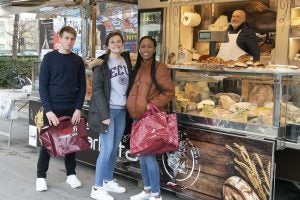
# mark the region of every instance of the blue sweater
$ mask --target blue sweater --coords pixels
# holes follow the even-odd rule
[[[61,54],[56,50],[45,55],[42,61],[40,70],[39,83],[39,90],[40,96],[45,113],[51,111],[54,109],[77,109],[81,110],[84,102],[86,86],[85,71],[84,64],[82,58],[75,54],[71,52],[70,54]]]

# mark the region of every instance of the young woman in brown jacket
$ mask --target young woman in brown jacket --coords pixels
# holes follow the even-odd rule
[[[127,107],[130,117],[138,121],[150,107],[149,103],[156,105],[161,110],[165,110],[168,104],[174,96],[175,92],[173,83],[166,65],[163,64],[155,60],[156,54],[156,40],[149,36],[143,36],[139,42],[139,51],[137,61],[133,73],[133,77],[130,85],[131,87],[127,101]],[[144,191],[131,197],[130,200],[141,200],[145,199],[154,200],[161,200],[160,190],[159,166],[156,158],[156,154],[143,154],[139,156],[142,177],[144,184]]]

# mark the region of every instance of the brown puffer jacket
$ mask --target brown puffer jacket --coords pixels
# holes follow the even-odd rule
[[[141,118],[146,111],[146,105],[150,102],[157,106],[161,110],[165,110],[169,102],[174,98],[175,92],[174,85],[172,81],[167,66],[159,62],[156,63],[157,67],[156,76],[157,81],[162,90],[163,91],[159,91],[151,79],[150,73],[151,71],[151,64],[152,60],[147,62],[143,62],[141,67],[137,73],[135,79],[128,96],[127,102],[127,106],[128,112],[131,118]]]

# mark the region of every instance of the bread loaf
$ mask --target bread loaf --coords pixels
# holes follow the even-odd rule
[[[237,94],[233,93],[217,93],[215,96],[218,98],[223,95],[227,95],[228,96],[233,100],[236,102],[240,102],[241,98],[241,96]]]
[[[261,200],[253,189],[246,181],[241,178],[237,176],[232,176],[226,180],[223,186],[223,196],[225,200]]]
[[[266,102],[272,102],[273,100],[273,90],[271,86],[267,85],[255,85],[251,91],[250,90],[249,97],[249,102],[253,104],[255,104],[259,107],[263,106]]]
[[[223,108],[227,110],[229,110],[231,105],[232,105],[237,102],[233,101],[235,100],[231,100],[233,99],[227,95],[222,95],[220,96],[219,97],[219,103],[221,106]]]

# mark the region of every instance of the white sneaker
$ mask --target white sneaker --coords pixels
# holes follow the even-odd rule
[[[103,181],[103,186],[104,190],[111,192],[118,193],[122,193],[126,192],[126,188],[119,185],[115,180],[112,180],[107,182]]]
[[[144,191],[142,191],[142,192],[136,195],[130,197],[130,200],[147,200],[151,197],[151,193],[149,193],[151,192],[147,193]]]
[[[152,196],[149,200],[162,200],[162,199],[161,195],[160,198],[157,198]]]
[[[47,191],[48,188],[47,187],[46,179],[44,178],[37,178],[36,181],[36,191],[40,191],[39,192],[43,191]]]
[[[105,191],[103,187],[98,187],[94,186],[93,185],[92,190],[90,197],[97,200],[114,200],[114,198]]]
[[[74,175],[71,175],[67,176],[67,178],[66,183],[68,184],[73,188],[77,188],[82,186],[81,182],[79,180],[76,175],[72,174]]]

